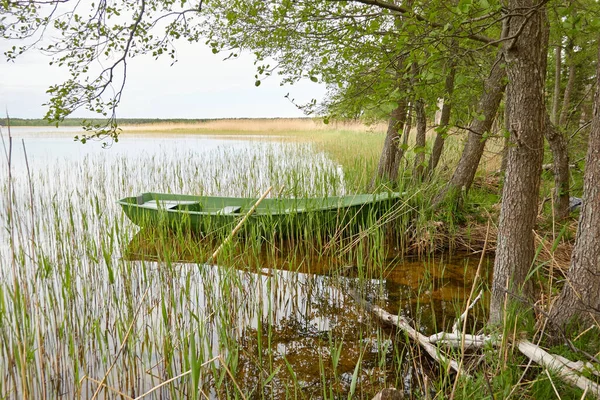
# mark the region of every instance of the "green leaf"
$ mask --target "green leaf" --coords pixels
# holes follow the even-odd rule
[[[232,22],[236,19],[237,15],[236,13],[232,11],[228,11],[226,15],[226,19],[230,22]]]
[[[194,392],[197,392],[199,385],[201,368],[202,366],[197,353],[196,349],[195,336],[193,333],[190,337],[189,348],[190,353],[189,355],[190,359],[190,363],[192,378],[192,383]]]
[[[457,8],[460,13],[468,13],[472,5],[472,0],[460,0],[458,4]]]
[[[257,87],[261,85],[261,81],[260,80],[256,80],[255,82],[255,86]]]
[[[361,367],[363,354],[361,353],[355,367],[352,377],[348,398],[349,399],[353,398],[358,380],[358,375]]]
[[[318,82],[318,78],[314,76],[310,76],[310,80],[313,82]]]

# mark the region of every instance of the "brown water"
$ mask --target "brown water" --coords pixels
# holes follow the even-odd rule
[[[229,196],[255,196],[270,186],[283,187],[286,195],[300,194],[318,196],[346,193],[340,168],[309,145],[278,142],[189,136],[162,138],[153,135],[125,138],[108,150],[72,142],[72,132],[58,134],[25,129],[14,132],[10,185],[7,162],[0,168],[2,224],[0,247],[0,395],[8,398],[41,397],[91,398],[105,374],[108,387],[99,397],[114,398],[118,392],[134,398],[173,378],[146,398],[176,398],[193,396],[195,382],[207,397],[218,398],[237,395],[239,387],[247,398],[333,398],[349,396],[369,398],[383,387],[396,386],[411,392],[421,385],[422,372],[402,334],[373,320],[347,294],[349,288],[358,289],[371,301],[411,319],[421,332],[432,333],[452,322],[470,288],[477,261],[466,256],[453,259],[437,256],[424,261],[404,261],[384,246],[374,252],[372,243],[341,253],[338,247],[311,241],[287,242],[270,238],[236,239],[215,265],[204,262],[219,243],[190,235],[167,235],[140,231],[126,219],[114,200],[146,191],[207,194]],[[20,139],[24,139],[29,167],[28,173]]]

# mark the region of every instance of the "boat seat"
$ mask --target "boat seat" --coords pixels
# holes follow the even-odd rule
[[[201,207],[200,202],[195,201],[169,200],[151,200],[141,204],[141,207],[146,208],[158,210],[176,210],[178,209],[192,211],[200,211]]]
[[[305,211],[305,209],[304,208],[290,207],[292,208],[287,208],[283,210],[284,215],[285,214],[288,214],[301,213]]]
[[[235,214],[239,213],[242,207],[240,206],[228,206],[224,207],[217,212],[219,214]]]
[[[202,211],[202,206],[199,202],[195,201],[179,201],[178,204],[170,208],[171,209],[175,210],[190,211],[198,212]]]

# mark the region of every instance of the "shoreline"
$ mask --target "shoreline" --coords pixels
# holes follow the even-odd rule
[[[181,131],[202,133],[207,131],[230,132],[291,132],[344,130],[344,131],[384,133],[388,125],[384,121],[368,124],[358,121],[331,121],[327,124],[320,118],[237,118],[215,119],[140,119],[121,119],[119,126],[124,132],[145,130],[150,131]],[[11,127],[24,127],[48,129],[54,130],[79,128],[83,125],[84,119],[72,119],[66,120],[58,127],[47,123],[42,119],[16,119],[10,119]],[[0,119],[0,127],[7,127],[6,119]],[[105,121],[90,119],[94,123],[101,123]]]

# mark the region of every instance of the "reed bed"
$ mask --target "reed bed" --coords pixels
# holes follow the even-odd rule
[[[264,142],[226,142],[209,150],[163,146],[152,152],[108,152],[47,160],[29,149],[27,158],[20,141],[3,136],[8,158],[0,172],[2,214],[0,288],[0,394],[6,398],[166,398],[369,398],[386,386],[404,387],[412,392],[421,390],[425,372],[411,364],[416,354],[396,332],[371,320],[345,293],[348,286],[367,288],[368,296],[393,312],[410,314],[426,331],[452,317],[469,282],[468,261],[451,264],[447,259],[413,263],[411,278],[398,273],[403,259],[387,245],[384,221],[402,224],[414,210],[406,203],[365,232],[330,238],[310,231],[291,240],[253,235],[236,238],[220,254],[216,264],[206,262],[221,240],[184,231],[140,230],[127,220],[114,200],[147,191],[255,197],[271,185],[283,196],[330,196],[353,192],[366,178],[363,170],[373,164],[339,164],[358,143],[337,144],[337,138],[314,143]]]
[[[141,132],[145,135],[154,133],[162,136],[172,134],[197,134],[231,139],[250,138],[260,141],[271,140],[301,142],[314,144],[342,167],[349,181],[350,187],[364,190],[370,183],[376,168],[387,129],[387,124],[384,120],[367,124],[360,121],[331,121],[325,125],[322,119],[301,118],[291,119],[225,119],[191,123],[161,123],[130,125],[123,126],[125,137]],[[458,161],[467,136],[464,131],[454,130],[449,132],[445,145],[446,149],[440,162],[441,176],[448,176]],[[504,146],[504,138],[497,133],[488,138],[479,169],[484,174],[494,174],[500,170],[502,159],[502,150]],[[416,128],[409,131],[408,150],[405,154],[404,166],[410,169],[413,164]],[[436,135],[435,129],[431,128],[426,132],[427,146],[431,146]]]
[[[175,131],[219,133],[224,133],[231,132],[240,134],[257,133],[266,135],[273,134],[289,134],[293,132],[307,132],[340,130],[354,132],[385,132],[385,123],[381,122],[372,124],[366,124],[360,121],[332,121],[325,123],[321,118],[301,118],[245,119],[226,119],[210,120],[199,122],[187,123],[183,122],[167,123],[135,124],[123,125],[124,132],[130,132],[141,131],[145,132],[162,131]]]

